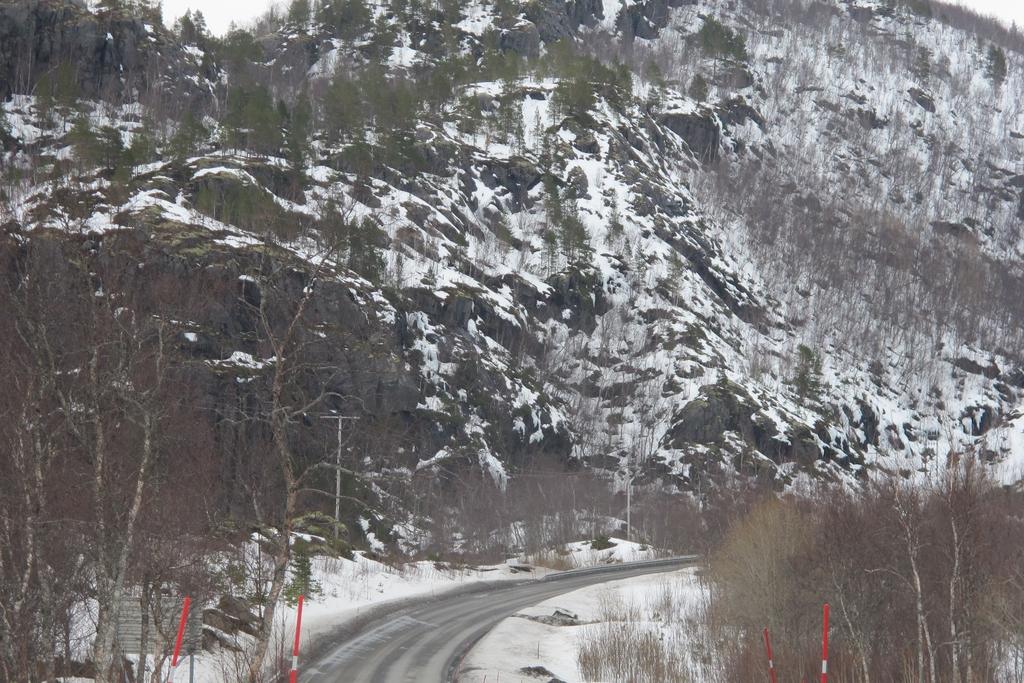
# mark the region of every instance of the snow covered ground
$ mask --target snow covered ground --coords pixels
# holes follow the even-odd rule
[[[612,538],[612,547],[597,550],[591,547],[591,541],[579,541],[536,557],[513,558],[502,564],[477,567],[460,567],[429,561],[419,561],[393,566],[372,559],[357,551],[352,560],[318,556],[313,559],[313,579],[320,587],[320,593],[304,603],[300,652],[307,653],[318,638],[345,623],[358,618],[369,610],[406,599],[436,595],[482,581],[520,580],[531,577],[538,579],[556,571],[554,562],[544,562],[545,558],[558,558],[557,567],[567,569],[651,559],[665,554],[643,544]],[[195,682],[200,683],[224,683],[237,677],[244,663],[244,656],[224,649],[205,651],[197,655],[195,663]],[[294,631],[296,608],[281,605],[276,616],[276,635],[271,647],[272,653],[288,651]],[[189,681],[187,658],[166,681]],[[252,641],[242,633],[238,641],[243,647]],[[92,679],[66,679],[61,683],[84,683]],[[532,565],[532,571],[526,571],[523,565]],[[169,664],[164,665],[165,676]]]
[[[539,676],[558,678],[569,683],[586,680],[581,673],[578,662],[581,646],[608,625],[626,624],[658,633],[662,638],[675,641],[675,651],[686,650],[685,643],[678,640],[686,637],[688,629],[676,627],[694,617],[705,594],[694,567],[679,571],[620,580],[589,587],[559,596],[522,611],[499,624],[472,649],[461,666],[459,680],[464,683],[535,683]]]
[[[311,645],[326,632],[361,615],[367,610],[408,598],[434,595],[459,588],[473,582],[524,578],[524,573],[511,569],[515,562],[485,567],[453,567],[440,563],[421,561],[392,566],[371,559],[356,551],[353,559],[317,557],[313,561],[313,579],[320,585],[321,593],[304,602],[300,652],[308,652]],[[196,683],[221,683],[232,678],[243,659],[234,653],[220,650],[213,652],[204,652],[196,658]],[[275,628],[277,634],[272,645],[272,653],[282,649],[280,644],[292,642],[297,608],[282,605],[277,612]],[[170,681],[189,681],[187,662],[183,662]],[[550,570],[538,569],[535,574],[542,576]]]
[[[520,561],[528,564],[563,570],[587,567],[599,565],[655,559],[666,554],[645,544],[610,537],[611,547],[598,549],[593,548],[592,541],[581,541],[567,544],[564,548],[550,550],[540,554],[523,556]]]

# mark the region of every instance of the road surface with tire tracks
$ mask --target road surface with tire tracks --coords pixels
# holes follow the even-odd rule
[[[551,574],[542,579],[486,582],[470,585],[466,589],[427,598],[411,599],[396,605],[383,606],[358,621],[346,624],[317,642],[311,659],[303,666],[299,681],[303,683],[443,683],[457,680],[461,661],[473,645],[496,624],[523,608],[590,585],[653,573],[676,570],[699,563],[700,557],[695,555],[595,567]]]

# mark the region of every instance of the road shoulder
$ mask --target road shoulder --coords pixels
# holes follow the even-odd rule
[[[680,570],[607,581],[563,594],[521,610],[498,624],[472,647],[460,665],[457,678],[458,683],[481,683],[498,680],[510,683],[535,683],[539,680],[557,680],[569,683],[582,680],[577,663],[579,646],[593,629],[614,620],[651,622],[650,627],[658,630],[661,619],[684,618],[690,602],[697,599],[696,567]],[[671,592],[675,598],[671,608],[675,614],[658,614],[665,611],[666,592]]]

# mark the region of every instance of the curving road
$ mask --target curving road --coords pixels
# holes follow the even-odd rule
[[[549,575],[543,579],[483,583],[458,593],[448,593],[437,597],[409,601],[403,605],[380,611],[358,624],[344,627],[316,648],[312,663],[307,665],[300,678],[303,683],[446,683],[457,680],[459,664],[472,645],[499,622],[523,608],[589,585],[651,573],[670,571],[698,563],[699,555],[604,566]]]

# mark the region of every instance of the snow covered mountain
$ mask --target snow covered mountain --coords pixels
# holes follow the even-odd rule
[[[288,13],[214,40],[192,16],[169,33],[150,8],[112,2],[92,11],[72,2],[28,0],[0,7],[0,45],[13,46],[0,59],[4,185],[2,215],[8,251],[32,241],[52,242],[60,254],[125,264],[141,261],[151,274],[208,282],[208,302],[180,325],[179,352],[198,363],[196,379],[221,416],[261,398],[275,355],[253,339],[253,323],[236,299],[259,295],[267,260],[302,271],[329,251],[334,275],[315,295],[310,338],[318,361],[330,366],[328,408],[360,418],[357,436],[364,468],[409,478],[481,469],[498,483],[538,467],[591,467],[621,474],[638,465],[646,481],[699,493],[734,472],[787,484],[862,477],[868,470],[908,475],[942,464],[949,453],[974,449],[1009,484],[1020,479],[1024,241],[1024,38],[951,7],[925,1],[804,0],[393,2],[294,3]],[[303,457],[318,458],[335,425],[310,418]],[[220,421],[217,458],[233,462],[246,445]],[[303,283],[272,296],[301,297]]]

